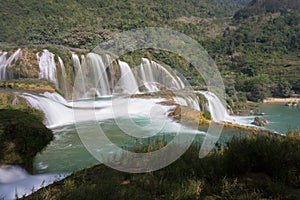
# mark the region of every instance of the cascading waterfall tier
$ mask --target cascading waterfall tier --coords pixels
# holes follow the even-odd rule
[[[56,87],[60,89],[68,96],[68,89],[67,74],[64,65],[63,60],[58,56],[57,55],[62,74],[60,84],[58,80],[57,68],[55,60],[55,55],[47,50],[48,49],[44,49],[43,52],[39,53],[36,54],[36,58],[38,62],[39,66],[39,78],[42,79],[46,79],[54,83]],[[16,67],[15,63],[19,59],[24,60],[29,59],[27,57],[28,50],[25,50],[24,56],[23,58],[22,51],[19,47],[19,49],[12,54],[12,55],[7,58],[8,52],[1,52],[0,50],[0,80],[10,80],[17,76],[13,73],[11,69]],[[20,67],[26,67],[21,65]],[[21,72],[21,69],[17,69],[20,70]]]
[[[167,70],[166,68],[159,64],[153,61],[151,61],[145,58],[142,58],[142,63],[139,70],[139,77],[148,92],[156,92],[160,90],[159,87],[166,87],[164,88],[179,90],[184,88],[185,86],[182,80],[175,74],[171,73],[172,70]]]
[[[137,82],[135,77],[134,76],[132,71],[129,66],[126,62],[119,61],[119,65],[121,74],[121,77],[119,82],[120,84],[120,88],[123,90],[120,92],[130,94],[138,93],[139,91]]]
[[[56,55],[52,53],[46,49],[44,49],[43,52],[37,53],[36,56],[39,63],[39,78],[42,79],[46,79],[54,83],[56,88],[62,90],[65,96],[66,97],[70,97],[69,85],[66,71],[63,60],[60,56],[57,56],[58,60],[58,63],[56,63],[55,58]],[[61,81],[59,81],[58,76],[58,70],[57,66],[59,66],[61,70]]]
[[[146,58],[142,58],[140,66],[132,69],[128,63],[114,59],[109,55],[102,56],[94,53],[87,53],[89,54],[79,56],[72,53],[72,58],[76,75],[74,99],[109,96],[117,94],[133,94],[143,92],[157,92],[164,89],[177,90],[185,89],[185,85],[181,79],[170,69]],[[42,52],[36,54],[40,69],[39,78],[43,78],[52,82],[64,92],[65,96],[71,96],[68,87],[68,76],[62,58],[57,56],[59,62],[55,63],[55,55],[46,49]],[[220,100],[215,94],[205,91],[199,91],[208,99],[208,110],[211,112],[213,120],[218,122],[223,121],[235,121],[235,118],[229,115],[226,109]],[[7,68],[13,64],[23,54],[20,48],[7,59],[7,52],[0,52],[0,80],[8,80],[12,78],[9,72],[7,72]],[[177,96],[173,99],[178,103],[199,110],[197,99]],[[27,96],[36,107],[39,105],[32,96]],[[58,80],[58,72],[57,67],[59,64],[61,71],[61,81]],[[50,97],[46,95],[47,99]]]
[[[232,117],[229,114],[227,110],[220,100],[214,93],[207,91],[197,91],[202,94],[203,94],[208,101],[208,109],[210,112],[213,120],[217,122],[226,121],[233,121]]]
[[[36,54],[38,62],[39,62],[39,67],[40,71],[39,76],[40,79],[45,79],[49,80],[54,83],[57,88],[59,87],[59,83],[57,78],[57,74],[56,65],[54,58],[55,55],[47,50],[45,48],[41,54],[39,53]]]
[[[76,90],[74,96],[75,99],[84,98],[109,96],[118,94],[131,94],[153,92],[157,92],[164,89],[177,90],[183,89],[185,86],[179,77],[169,69],[153,61],[151,61],[145,58],[142,58],[141,65],[135,68],[130,67],[128,63],[113,58],[109,55],[101,55],[93,53],[87,53],[89,54],[79,56],[72,53],[72,57],[76,79],[75,88]],[[41,79],[46,79],[55,84],[56,88],[61,90],[66,98],[71,98],[71,93],[70,89],[71,83],[71,75],[67,72],[62,58],[46,49],[36,54],[36,58],[38,62],[38,69],[35,63],[29,66],[34,66],[37,71],[39,71],[38,77]],[[21,49],[19,49],[8,58],[7,57],[8,52],[0,52],[0,80],[9,80],[13,78],[12,70],[6,70],[10,66],[14,67],[14,62],[19,58],[23,59]],[[28,50],[25,50],[24,62],[27,62],[26,57]]]
[[[58,60],[61,68],[62,76],[62,80],[60,86],[60,87],[64,93],[65,96],[68,97],[70,96],[70,93],[68,87],[68,83],[67,79],[68,81],[67,75],[64,64],[63,59],[62,61],[61,57],[58,56]]]
[[[33,107],[44,112],[45,116],[45,120],[44,122],[48,127],[65,125],[74,123],[73,112],[71,108],[67,106],[67,103],[65,99],[56,93],[46,93],[43,95],[39,96],[27,93],[24,93],[20,95],[20,96],[26,99],[32,107]]]
[[[80,60],[78,55],[74,54],[73,53],[72,58],[76,74],[75,93],[75,98],[85,98],[97,96],[109,96],[115,94],[133,94],[141,92],[156,92],[164,89],[179,90],[185,88],[183,81],[174,73],[172,71],[153,61],[143,58],[140,66],[133,69],[125,62],[118,60],[112,60],[109,55],[101,56],[94,53],[90,53],[85,56],[82,55]]]
[[[12,73],[7,71],[7,68],[11,66],[22,54],[22,53],[21,49],[19,49],[15,52],[7,59],[7,56],[8,52],[0,52],[0,80],[11,80],[13,77]]]
[[[111,78],[107,72],[107,67],[105,66],[101,56],[90,52],[87,56],[82,55],[80,60],[76,54],[72,54],[72,58],[75,70],[76,75],[75,86],[74,84],[75,92],[75,98],[85,98],[99,96],[107,96],[112,94],[110,82]]]

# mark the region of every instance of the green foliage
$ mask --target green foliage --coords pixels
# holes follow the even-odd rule
[[[205,119],[210,120],[212,119],[211,114],[209,111],[204,111],[203,114],[205,118]]]
[[[300,3],[296,0],[281,1],[277,0],[253,0],[247,7],[243,8],[251,0],[241,0],[237,1],[231,0],[222,1],[218,0],[192,0],[188,1],[170,0],[164,1],[160,0],[148,1],[132,0],[126,1],[90,0],[86,1],[80,0],[76,1],[32,0],[21,2],[15,0],[2,2],[0,17],[0,42],[7,42],[18,45],[23,44],[59,44],[71,47],[92,49],[100,42],[108,38],[113,34],[121,31],[144,27],[164,27],[173,29],[181,32],[200,42],[209,52],[212,57],[216,60],[221,72],[232,71],[237,74],[243,74],[250,78],[262,74],[268,74],[272,80],[271,96],[289,96],[289,86],[284,82],[279,83],[281,78],[286,80],[296,92],[300,91],[299,61],[300,35],[300,15],[297,8]],[[168,64],[186,77],[192,86],[203,88],[203,79],[195,69],[179,56],[150,50],[148,55],[146,51],[134,52],[129,55],[125,55],[121,58],[135,64],[141,60],[137,57],[142,56]],[[235,101],[236,91],[247,91],[247,95],[250,100],[258,100],[265,96],[270,96],[269,91],[264,95],[252,96],[251,88],[239,90],[238,80],[236,80],[236,85],[233,81],[227,89],[230,97]],[[73,73],[67,62],[71,62],[69,56],[62,56],[66,63],[68,73]],[[234,19],[229,18],[237,11]],[[71,75],[69,80],[72,85],[73,80]]]
[[[285,183],[295,185],[299,185],[300,161],[300,142],[299,138],[291,137],[252,137],[254,138],[240,140],[236,139],[232,140],[228,145],[228,149],[225,151],[224,155],[227,168],[229,175],[236,175],[248,173],[264,173],[268,175],[276,180],[279,180]]]
[[[300,29],[300,15],[298,10],[289,10],[284,5],[281,12],[271,13],[259,13],[254,16],[250,16],[245,19],[241,18],[237,20],[233,19],[231,26],[224,29],[223,36],[216,40],[205,41],[204,45],[211,53],[222,71],[227,72],[229,70],[237,75],[235,86],[237,91],[243,91],[250,90],[250,88],[242,88],[246,79],[257,76],[261,74],[268,74],[272,83],[270,86],[271,96],[289,96],[289,83],[294,91],[299,92],[300,85],[298,67],[300,66],[298,54],[299,56],[300,39],[299,31]],[[252,93],[247,92],[250,100],[260,99],[257,97],[252,97]],[[268,0],[257,1],[257,3],[267,2]],[[292,1],[279,1],[284,4]],[[286,82],[282,82],[281,79],[286,80]],[[252,6],[251,5],[245,8],[246,9]],[[255,9],[258,9],[258,5]]]
[[[271,96],[271,89],[273,88],[274,84],[271,80],[268,74],[260,74],[256,76],[250,77],[247,76],[243,74],[239,74],[236,79],[237,83],[237,90],[239,90],[247,93],[247,96],[249,100],[256,101],[260,101],[266,98]]]
[[[20,111],[25,114],[29,114],[27,115],[32,116],[36,118],[39,122],[43,122],[45,118],[45,116],[43,112],[32,107],[23,105],[13,105],[10,104],[3,106],[1,109],[14,112],[15,111]]]
[[[292,86],[291,85],[288,81],[284,79],[280,79],[277,84],[278,92],[278,96],[285,97],[289,97],[291,94],[291,90]]]
[[[173,0],[160,0],[148,1],[132,0],[128,1],[90,0],[84,1],[80,0],[74,1],[69,0],[59,1],[42,0],[42,1],[35,0],[21,1],[14,0],[1,2],[0,25],[0,42],[8,42],[16,44],[43,44],[48,43],[63,44],[75,47],[85,47],[90,48],[110,35],[110,31],[128,30],[141,27],[158,26],[168,26],[175,27],[174,23],[176,23],[177,18],[184,16],[188,17],[193,16],[202,18],[213,17],[230,16],[242,6],[246,0],[239,2],[232,1],[224,2],[216,0],[204,0],[200,1],[196,0],[185,1]]]
[[[266,98],[267,97],[271,96],[271,92],[270,87],[271,84],[269,76],[265,74],[260,74],[260,75],[249,78],[247,79],[245,83],[245,87],[247,88],[246,92],[250,92],[249,93],[248,99],[255,101],[260,101]]]
[[[299,187],[300,165],[300,139],[296,137],[296,134],[289,133],[289,137],[271,136],[261,136],[235,139],[228,143],[227,147],[220,147],[203,159],[198,158],[199,149],[197,143],[193,146],[179,159],[169,166],[158,171],[142,174],[131,174],[113,170],[103,165],[99,165],[90,169],[86,169],[71,176],[24,199],[138,199],[204,199],[214,197],[217,199],[292,199],[295,197],[290,191],[289,187]]]
[[[32,172],[33,165],[33,160],[36,154],[42,150],[52,139],[53,135],[51,131],[45,127],[42,123],[43,114],[41,112],[29,107],[8,105],[0,110],[0,128],[1,132],[0,137],[0,164],[20,165],[30,172]]]
[[[298,9],[300,8],[300,4],[298,0],[287,0],[283,1],[279,0],[253,0],[248,6],[240,10],[235,14],[234,18],[247,18],[254,15],[270,13],[274,13],[282,11],[284,11],[287,9]]]

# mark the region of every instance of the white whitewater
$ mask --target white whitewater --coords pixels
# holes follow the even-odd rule
[[[6,60],[7,52],[4,52],[0,51],[0,65],[1,65],[6,62]]]
[[[86,90],[85,84],[85,80],[84,78],[86,74],[83,71],[80,61],[79,57],[75,54],[72,54],[72,59],[75,71],[76,77],[74,88],[76,88],[76,90],[74,92],[74,98],[77,99],[81,98],[85,98]],[[85,59],[83,55],[83,61],[81,62],[85,63]]]
[[[138,85],[136,80],[134,76],[132,71],[129,66],[126,62],[119,61],[119,65],[121,73],[121,77],[119,81],[120,86],[122,89],[123,90],[122,93],[129,94],[134,94],[139,92]]]
[[[81,57],[81,63],[79,58],[76,54],[72,54],[72,58],[76,76],[76,80],[74,88],[75,88],[75,99],[85,98],[97,96],[107,96],[112,94],[111,87],[109,83],[109,78],[106,70],[107,70],[100,55],[94,53],[90,53],[85,57],[83,54]],[[89,95],[93,93],[95,95]]]
[[[55,101],[59,103],[64,105],[68,105],[68,103],[65,98],[64,98],[60,95],[58,93],[54,93],[46,92],[42,95],[53,101]]]
[[[208,91],[197,91],[200,93],[204,95],[208,101],[208,107],[211,114],[212,118],[215,122],[230,121],[230,122],[235,121],[235,119],[229,115],[229,114],[227,110],[220,100],[215,94]]]
[[[62,82],[60,88],[63,90],[65,97],[69,97],[70,95],[69,89],[68,88],[67,75],[64,64],[63,60],[61,59],[62,58],[58,56],[58,61],[59,61],[62,74]]]
[[[44,123],[48,128],[52,128],[76,123],[77,122],[90,121],[95,120],[99,121],[103,120],[116,118],[121,117],[126,117],[132,115],[146,115],[152,107],[158,107],[165,112],[163,112],[166,118],[169,111],[172,107],[164,106],[156,103],[163,100],[161,99],[121,99],[101,101],[92,101],[94,100],[80,101],[68,102],[62,97],[56,93],[49,93],[47,92],[39,96],[27,93],[20,94],[20,96],[24,98],[28,101],[31,106],[44,112],[45,114],[45,119]],[[74,113],[76,113],[76,118],[74,118]],[[123,109],[128,108],[125,110]]]
[[[11,73],[7,72],[7,68],[11,66],[22,54],[22,52],[20,48],[15,52],[7,59],[7,52],[0,52],[0,80],[9,80],[13,78]]]
[[[0,80],[6,80],[6,60],[7,52],[1,52],[0,59]]]
[[[106,96],[111,95],[111,91],[109,83],[108,75],[106,71],[106,67],[104,64],[101,56],[97,54],[93,53],[89,53],[86,58],[87,69],[93,73],[94,74],[90,74],[89,78],[92,78],[92,82],[94,85],[93,89],[94,88],[98,88],[99,93],[103,96]]]
[[[14,199],[17,197],[22,198],[20,197],[26,196],[39,189],[43,187],[53,183],[53,182],[58,181],[66,177],[66,175],[51,174],[35,175],[29,175],[25,170],[18,166],[1,166],[0,169],[0,198],[6,199],[11,200],[9,199]]]
[[[174,98],[173,96],[174,101],[178,104],[182,106],[187,106],[192,109],[200,111],[199,102],[197,98],[195,96],[194,98],[190,96],[184,97],[179,97],[175,96]]]
[[[28,177],[29,175],[25,170],[19,167],[15,166],[0,166],[0,183],[10,183],[22,180]]]
[[[58,94],[45,93],[44,96],[38,96],[31,94],[27,93],[23,93],[21,96],[27,100],[31,106],[44,112],[45,114],[45,120],[44,122],[46,126],[50,128],[74,123],[73,110],[65,104],[67,104],[66,100],[61,97],[60,98]]]
[[[218,122],[229,122],[246,126],[255,126],[250,123],[253,122],[255,116],[249,116],[245,117],[241,116],[233,116],[228,113],[228,111],[219,98],[214,93],[207,91],[196,91],[199,93],[203,94],[206,98],[208,101],[208,109],[211,114],[212,118],[213,121]]]
[[[152,70],[151,65],[149,60],[145,58],[142,58],[142,64],[141,64],[139,73],[141,79],[148,92],[155,92],[159,91],[158,87],[157,87],[154,79]]]
[[[142,64],[141,64],[139,72],[140,78],[145,86],[147,88],[148,92],[155,92],[159,90],[159,88],[155,85],[159,85],[166,88],[171,89],[180,90],[178,89],[183,89],[185,86],[182,81],[177,75],[173,74],[164,67],[161,65],[153,61],[149,61],[148,59],[144,58],[142,58]]]
[[[48,49],[44,49],[41,56],[39,54],[41,53],[38,53],[36,54],[38,62],[39,62],[39,67],[40,71],[39,76],[40,79],[45,79],[49,80],[54,83],[57,88],[59,87],[59,83],[57,77],[57,73],[56,64],[54,59],[55,55],[47,50]]]
[[[134,74],[128,63],[116,59],[116,65],[112,65],[111,57],[107,55],[102,56],[94,53],[89,53],[85,56],[81,55],[81,62],[79,58],[76,54],[72,54],[72,58],[76,74],[75,91],[75,99],[110,96],[113,94],[135,94],[140,92],[139,88],[139,84],[145,86],[146,92],[156,92],[163,88],[178,90],[183,89],[185,86],[183,82],[176,74],[172,73],[172,70],[168,71],[165,67],[157,63],[142,57],[142,63],[136,72]]]

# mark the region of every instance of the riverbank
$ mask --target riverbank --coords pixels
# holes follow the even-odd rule
[[[263,100],[263,103],[291,103],[289,102],[294,103],[300,103],[300,98],[292,97],[290,98],[268,98]]]

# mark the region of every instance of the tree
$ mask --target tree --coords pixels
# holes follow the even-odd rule
[[[277,86],[278,88],[278,95],[282,97],[289,97],[291,94],[291,89],[292,87],[290,83],[285,79],[281,78],[278,82]]]
[[[271,96],[271,90],[272,82],[267,74],[259,74],[259,75],[252,77],[248,78],[248,79],[245,83],[246,86],[245,87],[247,91],[247,98],[252,101],[257,101],[255,102],[261,101],[267,97]]]

